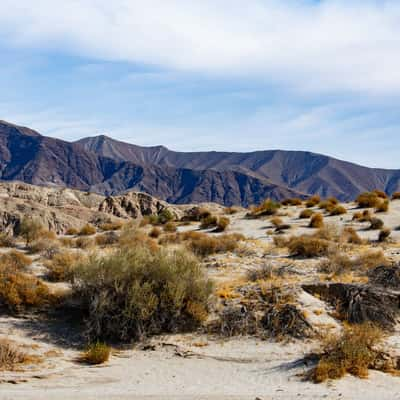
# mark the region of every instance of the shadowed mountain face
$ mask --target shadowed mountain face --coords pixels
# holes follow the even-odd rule
[[[227,205],[247,205],[258,203],[267,197],[278,199],[319,193],[323,196],[334,195],[343,200],[352,199],[360,192],[379,188],[391,193],[399,189],[400,171],[372,169],[307,152],[263,151],[248,153],[202,152],[183,153],[171,151],[164,147],[143,147],[120,142],[104,136],[86,138],[73,143],[43,136],[33,130],[0,121],[0,179],[5,180],[18,180],[33,184],[51,186],[63,186],[105,194],[117,194],[130,190],[142,191],[172,203],[215,202]]]

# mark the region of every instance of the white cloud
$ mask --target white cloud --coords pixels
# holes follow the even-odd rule
[[[363,0],[351,1],[327,0],[319,2],[286,0],[205,0],[199,1],[175,0],[72,0],[68,1],[40,0],[0,0],[0,39],[11,47],[51,49],[108,60],[118,60],[155,65],[172,69],[227,76],[241,76],[278,82],[302,91],[360,91],[375,94],[397,93],[400,88],[400,7],[398,1],[383,1]]]

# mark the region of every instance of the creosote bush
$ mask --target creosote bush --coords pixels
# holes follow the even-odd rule
[[[318,213],[315,213],[311,218],[309,225],[310,228],[322,228],[324,224],[324,220],[322,214]]]
[[[165,249],[152,250],[145,246],[136,245],[104,257],[93,257],[82,263],[75,271],[75,282],[73,286],[73,292],[80,300],[86,315],[87,336],[92,340],[112,340],[127,341],[138,340],[146,336],[167,332],[175,332],[191,330],[198,326],[207,315],[207,302],[212,288],[198,261],[193,255],[183,250],[172,252]]]
[[[80,361],[92,365],[97,365],[102,364],[108,361],[110,357],[111,353],[111,348],[107,344],[97,341],[96,342],[88,345],[86,349],[81,356]]]
[[[366,378],[368,375],[368,369],[372,368],[377,369],[378,365],[384,368],[386,367],[377,362],[380,353],[376,350],[376,346],[382,342],[383,334],[380,329],[368,323],[360,325],[346,325],[343,333],[337,336],[331,335],[325,340],[318,364],[311,373],[312,380],[317,383],[323,382],[329,379],[340,379],[348,373],[361,378]]]

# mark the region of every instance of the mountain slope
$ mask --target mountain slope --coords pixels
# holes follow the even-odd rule
[[[400,171],[368,168],[322,155],[309,152],[271,150],[246,153],[213,152],[175,152],[163,147],[143,147],[120,142],[105,136],[98,136],[82,139],[77,142],[87,149],[101,155],[124,161],[132,161],[141,165],[154,164],[163,167],[185,168],[195,170],[236,171],[258,179],[265,179],[281,187],[287,187],[298,192],[312,194],[318,193],[323,196],[336,196],[343,200],[352,199],[362,191],[380,188],[390,193],[399,190]]]
[[[5,180],[18,180],[38,185],[57,186],[64,186],[82,190],[86,190],[108,195],[121,193],[129,189],[140,190],[174,203],[182,203],[212,201],[227,205],[236,204],[248,205],[259,202],[266,197],[278,198],[303,195],[284,186],[277,185],[264,178],[251,176],[237,171],[195,170],[188,168],[179,168],[158,164],[161,152],[169,152],[165,147],[150,148],[146,151],[137,153],[137,159],[130,155],[131,160],[122,160],[128,156],[122,152],[109,151],[103,155],[100,147],[92,149],[79,143],[72,143],[43,136],[32,130],[0,121],[0,179]]]

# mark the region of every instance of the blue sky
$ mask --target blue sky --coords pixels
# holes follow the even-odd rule
[[[371,166],[399,168],[400,124],[400,5],[399,1],[278,0],[204,0],[200,1],[166,0],[137,1],[133,0],[71,0],[63,3],[50,0],[36,0],[34,8],[29,0],[1,0],[0,5],[0,46],[2,57],[0,68],[0,118],[34,128],[45,134],[68,140],[105,133],[115,138],[143,145],[163,144],[175,150],[208,150],[245,151],[276,148],[315,151]]]

